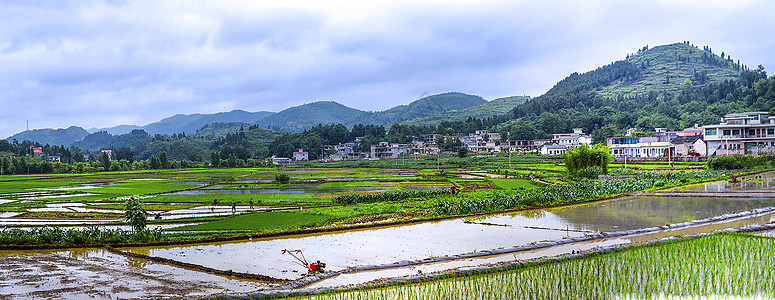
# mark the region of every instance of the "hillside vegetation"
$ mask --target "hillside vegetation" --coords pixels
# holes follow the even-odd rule
[[[430,116],[408,120],[401,123],[409,125],[437,125],[445,121],[463,121],[470,117],[477,118],[486,118],[504,114],[508,112],[518,105],[530,99],[530,96],[512,96],[493,100],[463,109],[438,113]]]
[[[74,142],[82,139],[89,134],[87,131],[80,127],[72,126],[65,129],[38,129],[28,130],[18,133],[7,138],[8,141],[16,140],[20,142],[25,140],[38,142],[42,144],[57,145],[69,145]]]
[[[320,101],[289,108],[280,112],[263,118],[255,123],[260,126],[280,131],[299,132],[310,129],[319,124],[342,124],[350,128],[356,124],[389,126],[404,121],[456,110],[461,110],[487,102],[483,98],[473,95],[451,92],[421,98],[406,105],[402,105],[383,111],[373,112],[357,110],[332,101]]]

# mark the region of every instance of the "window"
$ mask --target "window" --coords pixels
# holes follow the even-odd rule
[[[733,136],[734,135],[740,135],[740,130],[736,130],[738,129],[732,131]]]
[[[767,135],[775,135],[775,129],[771,128],[767,129]]]
[[[723,130],[723,135],[726,136],[730,135],[731,134],[731,130]]]
[[[705,134],[706,136],[713,135],[717,135],[717,129],[715,128],[709,128],[705,130]]]
[[[751,136],[755,136],[756,134],[756,130],[754,129],[749,129],[748,131],[748,135]]]

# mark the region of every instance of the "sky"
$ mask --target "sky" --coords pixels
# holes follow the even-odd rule
[[[142,126],[176,114],[213,113],[239,109],[249,111],[277,111],[315,101],[332,100],[357,109],[377,111],[412,102],[425,93],[464,92],[490,100],[517,95],[539,96],[572,72],[585,72],[620,59],[640,48],[686,41],[701,47],[707,45],[716,53],[724,52],[752,68],[760,65],[775,75],[775,1],[684,1],[668,0],[646,1],[523,1],[519,0],[427,1],[239,1],[233,0],[97,1],[85,0],[63,1],[0,0],[0,137],[6,137],[29,128],[102,128],[125,124]]]

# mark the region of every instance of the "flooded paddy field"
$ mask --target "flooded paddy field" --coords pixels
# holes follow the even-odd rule
[[[341,271],[351,267],[388,264],[403,261],[415,261],[436,257],[442,257],[487,250],[508,248],[542,242],[576,238],[600,233],[640,229],[714,217],[725,214],[775,206],[775,199],[700,198],[694,197],[674,198],[643,196],[632,196],[591,204],[471,218],[464,218],[374,229],[358,230],[276,239],[256,239],[248,241],[164,247],[130,248],[125,250],[147,255],[202,265],[217,269],[231,269],[242,272],[256,272],[272,277],[290,279],[299,278],[305,269],[293,264],[292,258],[281,253],[281,249],[305,249],[308,257],[326,262],[330,271]],[[768,215],[751,223],[756,225],[771,221]],[[239,266],[232,263],[236,258],[242,262]]]
[[[563,207],[354,230],[226,242],[168,246],[126,247],[119,250],[222,270],[255,274],[290,280],[304,278],[305,270],[288,255],[282,255],[282,249],[302,249],[308,259],[326,261],[328,270],[342,274],[316,283],[310,287],[335,287],[410,276],[565,255],[607,246],[619,246],[653,240],[672,235],[688,235],[771,223],[774,219],[770,211],[728,219],[673,228],[664,225],[711,218],[727,214],[775,206],[768,180],[756,178],[737,185],[717,182],[617,198],[606,201]],[[0,251],[0,269],[13,271],[12,284],[0,287],[0,298],[68,298],[75,294],[118,297],[143,298],[164,296],[191,297],[224,293],[241,294],[282,288],[278,285],[229,278],[106,252],[101,249],[89,249],[73,254],[69,251]],[[206,189],[178,178],[147,178],[152,180],[134,180],[124,184],[88,188],[88,192],[108,196],[99,190],[129,187],[134,190],[154,191],[142,200],[147,204],[189,205],[187,208],[152,211],[162,213],[162,218],[178,216],[204,216],[210,214],[231,214],[230,201],[236,201],[238,212],[249,211],[246,200],[269,201],[254,194],[217,194],[218,204],[212,205],[213,195],[168,195],[186,190],[197,191],[306,190],[302,193],[266,193],[273,197],[299,196],[298,203],[321,203],[328,200],[308,191],[323,190],[322,194],[336,194],[338,189],[367,190],[403,189],[407,190],[443,186],[433,181],[394,181],[397,174],[389,174],[390,180],[361,180],[342,182],[293,183],[279,189],[275,183],[250,184],[266,176],[248,173],[239,184],[217,183],[221,187]],[[99,204],[121,203],[122,200],[85,198],[88,205],[70,205],[52,201],[25,210],[42,209],[102,209]],[[340,178],[377,178],[368,172],[349,175],[326,170],[298,180],[320,180],[314,177],[335,174]],[[277,205],[256,205],[253,209],[299,209],[279,200]],[[651,232],[631,233],[608,237],[611,233],[657,227]],[[53,276],[32,280],[34,274],[40,274],[45,267]],[[498,250],[518,249],[528,249],[499,255]],[[190,182],[210,182],[195,177]],[[67,272],[77,273],[65,279]],[[116,283],[101,283],[109,279]],[[21,219],[13,216],[3,219]]]
[[[101,249],[77,249],[64,251],[0,251],[0,275],[3,279],[0,283],[0,299],[53,299],[118,298],[192,297],[226,293],[244,293],[272,287],[272,284],[233,279],[131,258],[113,254]]]

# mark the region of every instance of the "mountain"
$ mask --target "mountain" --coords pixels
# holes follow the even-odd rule
[[[384,111],[372,112],[364,111],[348,107],[333,101],[321,101],[290,108],[275,114],[263,118],[257,121],[257,125],[275,130],[297,132],[309,129],[318,124],[325,124],[340,123],[348,127],[358,124],[387,126],[404,121],[445,112],[461,110],[488,102],[478,96],[454,92],[423,97],[406,105],[400,105]]]
[[[212,114],[178,114],[144,126],[126,125],[121,125],[109,128],[95,129],[91,129],[90,132],[105,131],[113,135],[119,135],[127,133],[135,129],[142,129],[151,135],[160,134],[167,134],[169,135],[183,133],[193,133],[205,125],[215,123],[225,123],[236,122],[253,123],[257,120],[272,114],[272,112],[261,111],[257,112],[249,112],[242,110],[234,110],[229,112],[224,112]]]
[[[65,129],[38,129],[28,130],[18,133],[7,138],[8,141],[12,141],[15,139],[20,142],[26,140],[37,142],[43,145],[47,144],[52,145],[68,145],[74,142],[82,139],[89,134],[87,131],[80,127],[72,126]]]
[[[732,60],[720,57],[706,50],[683,43],[669,44],[648,49],[646,46],[633,55],[628,55],[624,62],[637,69],[640,75],[633,77],[622,76],[619,80],[612,80],[608,83],[596,87],[594,91],[602,96],[642,93],[644,94],[650,91],[664,91],[675,92],[680,89],[679,85],[687,79],[690,79],[695,87],[737,78],[741,70],[740,66]]]
[[[696,47],[686,42],[650,48],[644,47],[626,58],[581,74],[573,73],[559,82],[544,94],[518,105],[507,114],[478,121],[490,130],[501,132],[509,132],[512,139],[530,139],[550,137],[554,133],[570,132],[571,128],[583,128],[585,133],[591,133],[595,142],[604,142],[606,137],[621,135],[629,128],[639,128],[645,131],[651,131],[655,128],[666,128],[670,130],[681,130],[697,124],[717,124],[724,114],[751,111],[770,111],[775,105],[775,87],[761,66],[755,71],[728,56],[722,57],[713,53],[710,47]]]
[[[106,131],[100,131],[93,133],[86,136],[81,140],[72,143],[71,145],[80,149],[89,151],[96,150],[103,148],[109,144],[113,137],[113,136]]]
[[[444,121],[460,121],[465,120],[469,117],[478,118],[486,118],[507,113],[516,106],[529,100],[530,96],[512,96],[492,100],[481,104],[462,109],[438,113],[433,115],[409,120],[402,122],[403,124],[420,126],[418,125],[436,125]]]
[[[387,126],[409,120],[447,112],[457,111],[488,102],[479,96],[455,92],[450,92],[424,97],[406,105],[402,105],[380,112],[367,113],[350,118],[344,122],[349,126],[360,123],[364,124],[383,125]]]
[[[286,131],[299,132],[312,127],[318,124],[323,124],[340,123],[344,120],[353,116],[365,113],[364,111],[348,107],[333,101],[319,101],[285,109],[285,110],[265,117],[258,120],[256,124],[262,127],[282,131]]]

